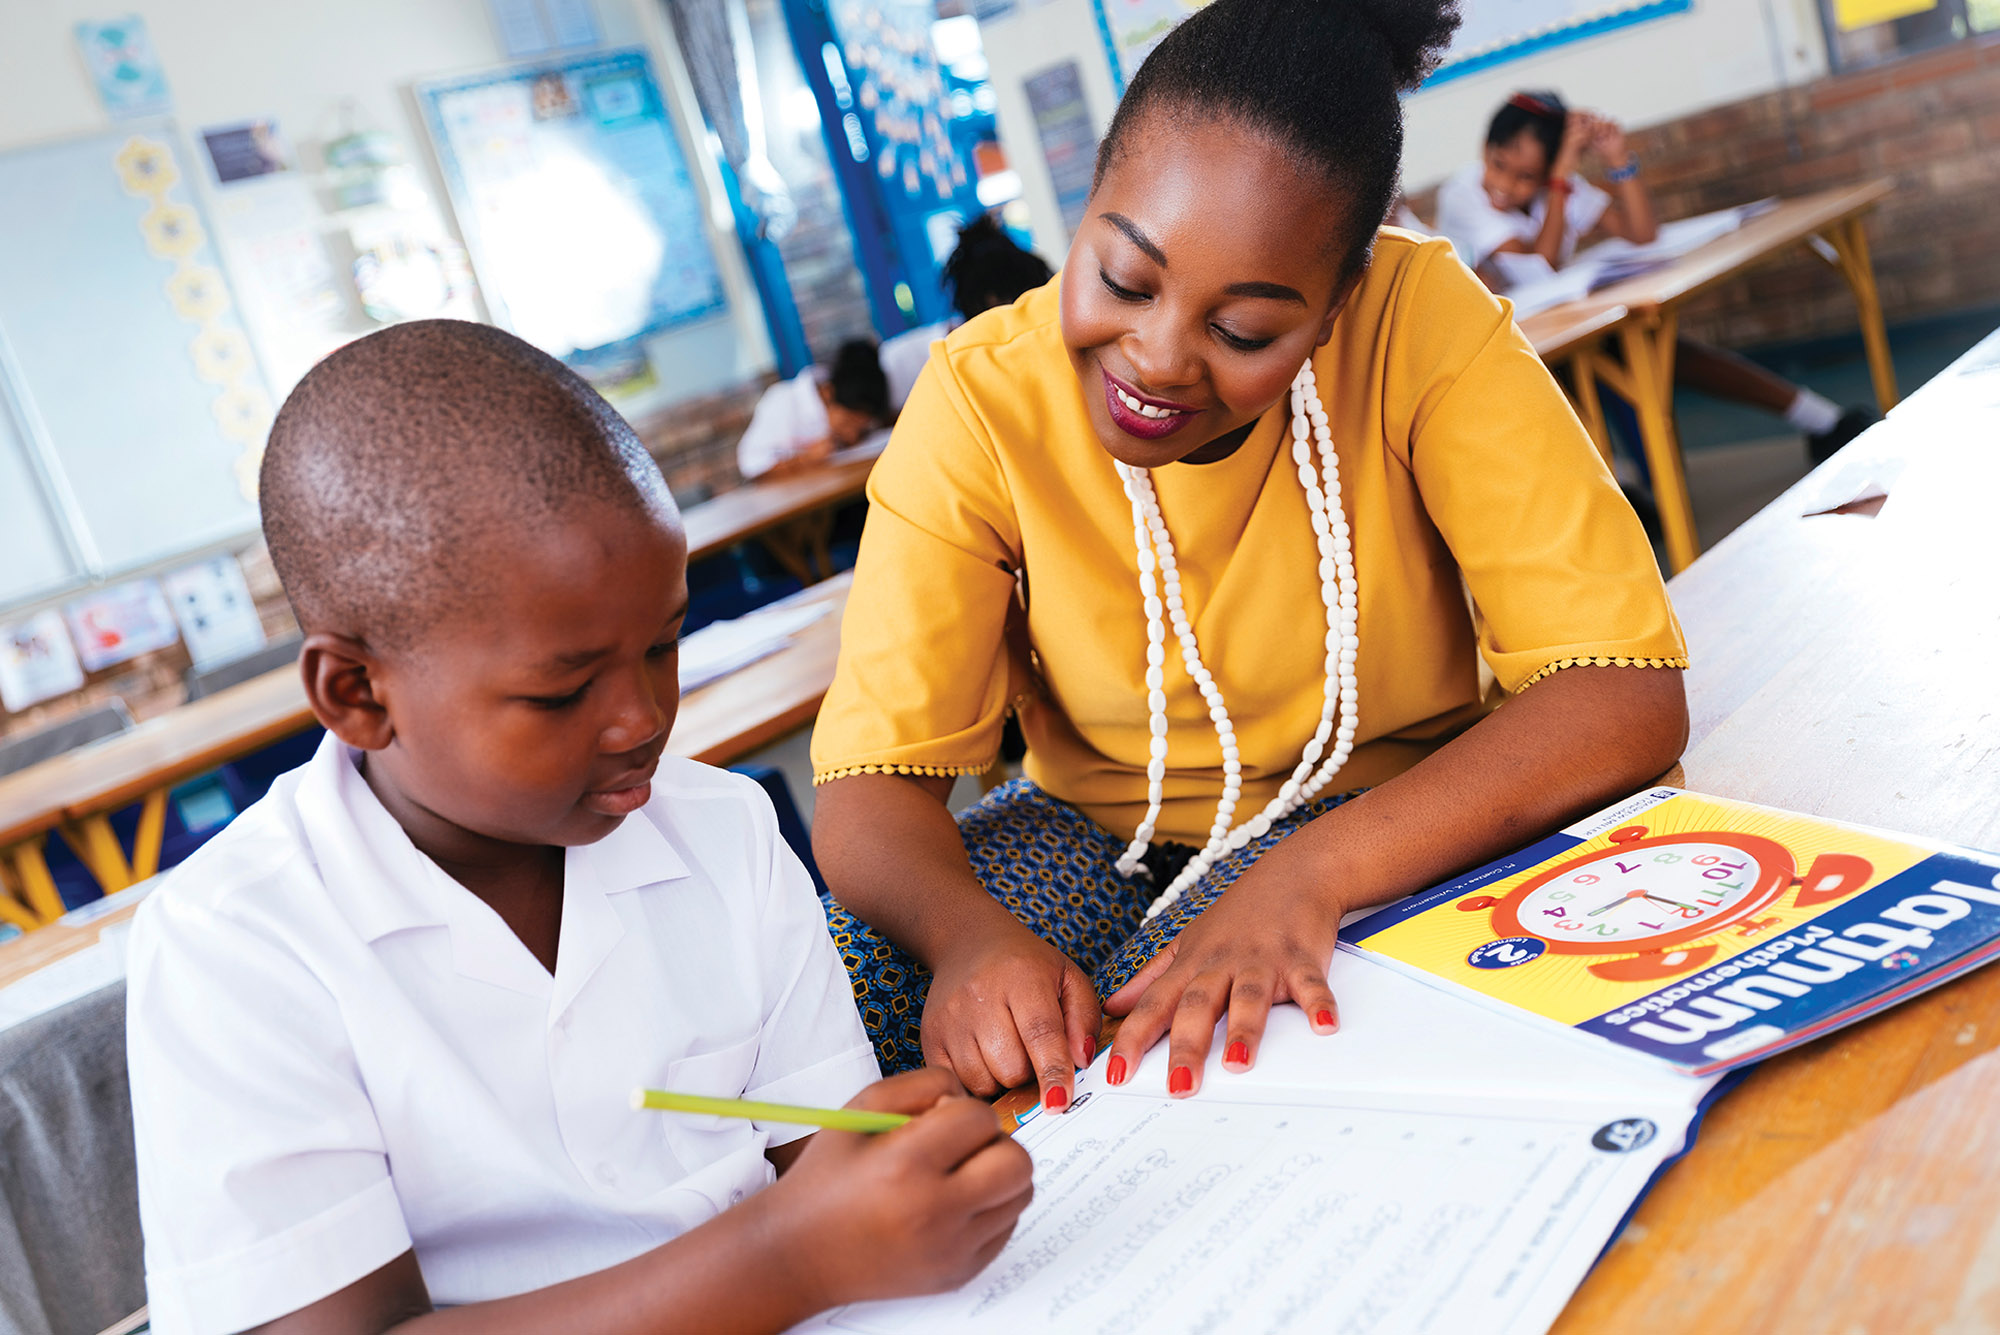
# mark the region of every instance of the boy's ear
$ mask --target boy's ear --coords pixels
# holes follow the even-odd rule
[[[394,738],[394,729],[387,710],[377,697],[375,673],[379,661],[361,640],[329,632],[314,632],[305,638],[301,655],[301,668],[309,704],[320,723],[350,746],[366,750],[384,750]]]

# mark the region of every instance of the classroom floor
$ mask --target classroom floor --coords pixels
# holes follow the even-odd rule
[[[1682,391],[1676,395],[1676,414],[1699,539],[1706,551],[1810,471],[1803,438],[1767,414]],[[1868,370],[1858,336],[1743,351],[1753,359],[1843,405],[1873,403]],[[1984,308],[1892,328],[1889,334],[1900,390],[1907,395],[2000,325],[2000,308]],[[813,805],[808,731],[803,731],[743,761],[777,766],[785,775],[804,820],[810,825]],[[976,800],[980,792],[974,780],[961,778],[953,792],[954,811]]]

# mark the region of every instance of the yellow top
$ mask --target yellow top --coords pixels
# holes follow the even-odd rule
[[[865,771],[934,775],[982,772],[994,757],[1006,709],[1017,708],[1029,746],[1027,776],[1124,838],[1144,816],[1150,733],[1145,674],[1146,631],[1128,499],[1092,427],[1061,337],[1055,281],[1008,307],[966,323],[933,352],[867,488],[871,506],[843,626],[839,664],[812,742],[816,783]],[[1481,687],[1480,655],[1508,693],[1579,661],[1685,667],[1683,639],[1641,528],[1565,399],[1499,302],[1456,260],[1449,244],[1385,228],[1371,265],[1313,362],[1336,444],[1359,589],[1358,746],[1328,791],[1376,784],[1401,772],[1477,719],[1501,697]],[[1204,662],[1222,689],[1241,749],[1244,820],[1277,793],[1318,723],[1324,691],[1325,620],[1308,505],[1289,452],[1288,403],[1268,413],[1237,452],[1215,464],[1174,464],[1153,474]],[[1157,838],[1201,844],[1221,790],[1221,745],[1169,634],[1166,674],[1170,750]],[[1024,637],[1016,615],[1017,578],[1026,602]]]

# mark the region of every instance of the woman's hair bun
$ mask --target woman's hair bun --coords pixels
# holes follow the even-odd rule
[[[1400,88],[1414,89],[1436,68],[1460,23],[1459,0],[1326,0],[1330,4],[1351,7],[1382,39]]]

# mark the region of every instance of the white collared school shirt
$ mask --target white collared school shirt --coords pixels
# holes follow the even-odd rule
[[[1437,195],[1435,232],[1449,238],[1463,263],[1475,270],[1510,240],[1533,246],[1545,221],[1549,196],[1546,189],[1537,195],[1526,211],[1496,209],[1483,188],[1484,164],[1474,161],[1457,170],[1440,185]],[[1571,188],[1565,204],[1564,232],[1559,251],[1558,267],[1572,259],[1579,240],[1593,230],[1609,207],[1611,196],[1580,176],[1571,176]]]
[[[679,759],[662,760],[650,802],[597,843],[567,850],[559,950],[552,977],[496,914],[419,852],[365,784],[350,750],[330,736],[316,755],[175,872],[138,913],[131,941],[127,1031],[152,1327],[163,1335],[240,1330],[307,1306],[414,1248],[434,1302],[461,1304],[532,1290],[625,1261],[702,1223],[773,1180],[764,1151],[808,1130],[632,1110],[635,1086],[837,1107],[878,1074],[810,879],[780,838],[767,797],[749,779]]]

